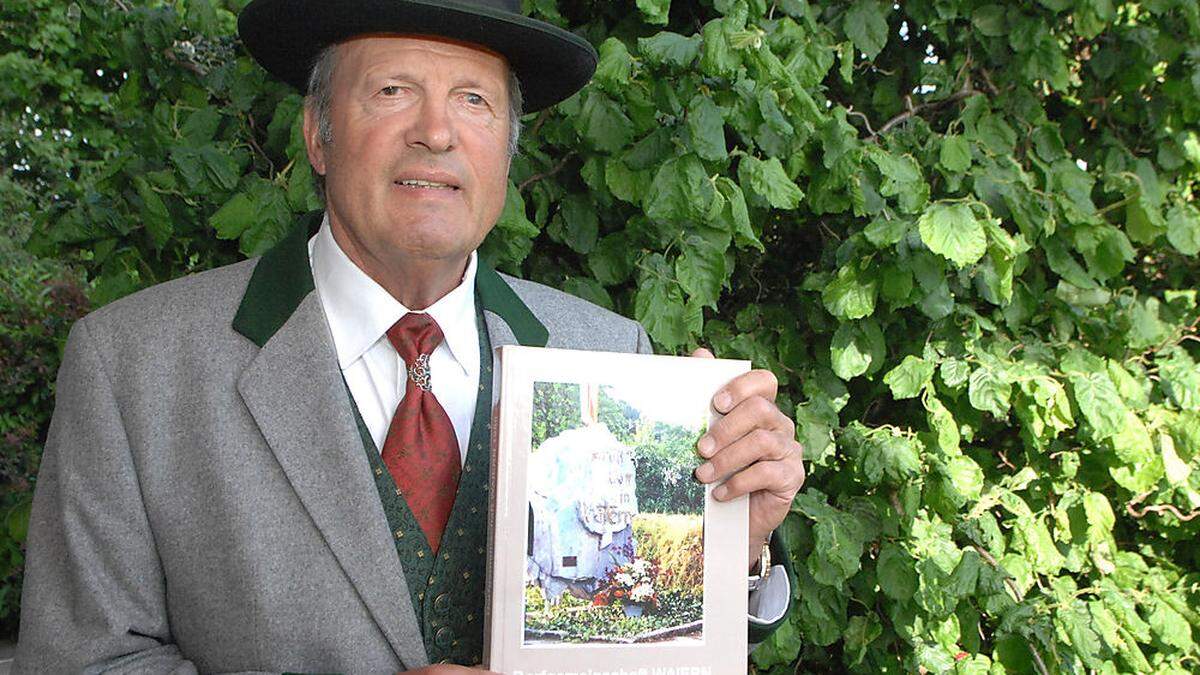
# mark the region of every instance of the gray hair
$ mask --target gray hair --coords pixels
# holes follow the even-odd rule
[[[320,51],[316,58],[308,79],[305,107],[312,109],[316,116],[319,137],[323,143],[328,144],[333,141],[331,116],[332,98],[332,77],[337,61],[337,43],[327,46]],[[509,133],[507,150],[510,157],[517,153],[521,126],[520,119],[523,113],[523,101],[520,83],[514,72],[509,68],[508,75],[509,120]],[[315,190],[321,199],[325,199],[324,176],[313,172]]]

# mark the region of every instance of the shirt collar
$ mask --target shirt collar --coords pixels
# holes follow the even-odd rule
[[[309,240],[308,247],[314,282],[328,321],[337,353],[340,368],[345,369],[375,344],[395,322],[410,311],[348,258],[334,238],[326,215],[317,233]],[[479,367],[478,334],[475,324],[475,296],[474,289],[478,255],[473,251],[460,284],[425,310],[441,327],[452,358],[468,373],[477,372]]]

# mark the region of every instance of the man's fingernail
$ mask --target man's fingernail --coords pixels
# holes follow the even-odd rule
[[[728,492],[728,488],[723,485],[718,487],[713,490],[713,497],[718,500],[724,500]]]
[[[714,476],[715,470],[711,463],[706,462],[696,469],[695,474],[700,481],[706,483],[712,480]]]
[[[726,412],[730,406],[731,402],[731,395],[726,391],[722,390],[715,395],[713,400],[714,406],[718,411]]]
[[[715,443],[711,436],[707,435],[703,435],[697,443],[697,450],[705,458],[711,456]]]

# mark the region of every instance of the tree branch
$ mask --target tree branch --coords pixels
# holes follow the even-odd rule
[[[856,116],[862,119],[871,138],[877,134],[872,127],[869,118],[864,114],[858,111],[854,111],[852,107],[847,107],[846,110],[847,114]]]
[[[576,153],[573,152],[566,155],[548,171],[535,174],[521,182],[517,187],[517,192],[524,192],[527,187],[533,183],[552,176],[559,172],[573,157],[574,159]]]
[[[896,126],[915,116],[931,110],[936,110],[983,92],[975,89],[969,80],[963,87],[947,98],[913,106],[910,95],[905,97],[907,109],[890,119],[875,133],[868,137],[868,142],[873,142],[880,136],[886,133]]]
[[[171,47],[169,47],[163,50],[163,54],[168,60],[180,65],[189,70],[202,77],[207,74],[203,68],[197,64],[187,60],[181,59],[176,55]]]
[[[275,175],[275,167],[273,162],[255,139],[256,126],[254,118],[251,113],[247,113],[246,116],[248,124],[250,128],[250,132],[247,137],[249,143],[255,151],[267,161],[271,175]]]
[[[997,561],[987,550],[976,544],[972,544],[972,548],[990,565],[994,568],[1006,574],[1004,582],[1019,602],[1023,600],[1023,595],[1010,576],[1006,571],[1001,568]],[[1049,671],[1039,653],[1031,641],[1027,645],[1035,661],[1038,671],[1042,675],[1049,675]]]
[[[1186,514],[1182,513],[1178,508],[1171,504],[1153,504],[1138,509],[1137,506],[1149,496],[1152,492],[1145,492],[1135,497],[1126,503],[1126,512],[1132,517],[1136,519],[1141,519],[1148,513],[1160,514],[1167,512],[1172,514],[1181,521],[1186,522],[1190,521],[1200,515],[1200,509],[1194,509]]]
[[[541,111],[530,128],[528,134],[531,136],[536,136],[541,127],[549,116],[549,108],[548,108]]]

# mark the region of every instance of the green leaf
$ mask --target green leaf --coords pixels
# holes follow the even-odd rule
[[[918,226],[922,240],[930,250],[949,259],[961,268],[979,261],[986,252],[986,239],[983,228],[976,219],[969,205],[962,203],[950,203],[940,202],[931,205],[919,219]]]
[[[947,358],[941,362],[939,369],[940,376],[945,386],[951,389],[958,389],[967,383],[971,370],[969,364],[964,360],[956,358]]]
[[[871,243],[881,248],[896,244],[903,238],[911,226],[911,222],[900,218],[879,217],[872,221],[864,230],[864,234]]]
[[[866,154],[879,169],[884,179],[880,187],[880,194],[886,197],[897,197],[900,210],[906,213],[915,213],[921,211],[927,203],[929,194],[929,186],[924,180],[920,167],[911,155],[898,155],[890,153],[875,145],[871,145],[866,147]]]
[[[847,41],[840,43],[837,47],[839,66],[838,73],[844,83],[848,85],[853,84],[853,77],[855,58],[854,46],[852,42]]]
[[[701,39],[699,35],[685,36],[672,32],[662,31],[649,38],[639,38],[637,42],[639,51],[649,63],[656,65],[668,65],[683,69],[689,67],[700,53]]]
[[[943,452],[954,454],[959,452],[959,447],[961,440],[961,434],[957,422],[945,405],[937,396],[931,395],[925,397],[923,402],[927,412],[927,419],[930,429],[934,432],[939,446]]]
[[[1034,49],[1027,54],[1028,60],[1025,70],[1027,77],[1046,81],[1052,88],[1061,92],[1069,89],[1070,83],[1068,62],[1056,40],[1051,36],[1047,36],[1038,42]]]
[[[914,284],[912,271],[906,266],[890,264],[883,268],[881,276],[880,289],[880,295],[894,307],[906,306],[911,304],[910,298]]]
[[[876,57],[887,43],[888,29],[885,5],[871,0],[857,0],[846,12],[844,20],[844,29],[846,34],[854,43],[857,48],[866,55],[867,59],[872,60]]]
[[[27,496],[23,498],[18,497],[19,501],[11,507],[7,514],[4,530],[12,542],[22,545],[26,542],[32,506],[32,496]]]
[[[1074,373],[1069,375],[1076,403],[1099,439],[1109,438],[1117,434],[1124,427],[1126,408],[1115,387],[1105,371],[1100,372]]]
[[[1200,252],[1200,214],[1195,207],[1189,204],[1177,204],[1170,209],[1167,216],[1167,239],[1177,250],[1186,255],[1195,255]]]
[[[974,595],[984,565],[981,556],[974,550],[968,549],[963,551],[962,557],[946,583],[946,591],[956,598],[962,598]]]
[[[180,129],[180,133],[189,144],[195,146],[205,145],[212,141],[220,124],[221,118],[219,111],[215,108],[203,107],[189,114]]]
[[[938,163],[945,169],[953,173],[961,173],[967,171],[971,166],[972,160],[969,142],[961,135],[943,136]]]
[[[709,179],[699,158],[691,154],[668,160],[660,166],[645,197],[644,207],[646,215],[655,220],[666,222],[699,221],[706,219],[716,195],[715,185]]]
[[[211,183],[222,190],[231,190],[236,187],[240,176],[240,168],[232,155],[214,146],[202,146],[198,151],[199,158],[204,168],[206,176]]]
[[[598,150],[611,153],[622,149],[629,145],[633,137],[633,125],[620,105],[596,89],[592,89],[585,98],[579,113],[573,120],[574,127],[579,134]]]
[[[1126,205],[1126,231],[1130,239],[1141,244],[1153,244],[1159,236],[1167,232],[1167,226],[1159,207],[1142,196]]]
[[[1140,351],[1152,347],[1157,346],[1170,335],[1172,327],[1160,318],[1160,312],[1161,306],[1156,297],[1141,298],[1129,307],[1130,330],[1127,337],[1129,348]]]
[[[936,365],[919,357],[909,355],[896,367],[884,376],[884,383],[890,387],[893,397],[897,399],[913,398],[919,394],[924,387],[930,383]]]
[[[708,96],[696,95],[688,106],[687,125],[692,140],[691,147],[701,159],[712,161],[724,160],[727,156],[724,128],[724,119],[721,111]]]
[[[876,575],[881,591],[890,598],[897,601],[905,602],[912,598],[917,588],[917,574],[913,558],[900,546],[891,542],[885,542],[880,549],[876,565]]]
[[[1014,531],[1015,540],[1014,547],[1023,552],[1033,571],[1045,574],[1055,574],[1061,569],[1065,561],[1056,544],[1045,522],[1034,515],[1033,517],[1021,517],[1016,520]]]
[[[741,56],[733,50],[728,32],[725,27],[726,19],[713,19],[704,25],[701,32],[702,41],[700,62],[701,70],[706,74],[713,77],[723,77],[728,78],[734,76],[741,64]]]
[[[720,195],[724,197],[725,203],[722,212],[722,217],[731,231],[739,247],[752,247],[762,252],[766,250],[754,229],[750,220],[747,206],[741,188],[732,180],[723,176],[716,179],[715,185]]]
[[[488,235],[480,251],[480,255],[491,265],[511,269],[521,263],[532,249],[532,239],[538,235],[541,230],[527,218],[524,200],[511,179],[508,184],[505,204],[496,225]]]
[[[676,276],[680,284],[689,297],[704,306],[716,309],[719,296],[728,276],[725,253],[730,243],[730,236],[726,232],[709,228],[697,228],[684,237],[682,248],[683,252],[675,262]]]
[[[787,176],[779,159],[774,157],[763,160],[747,155],[741,158],[738,169],[738,177],[742,187],[759,196],[772,206],[779,209],[793,209],[797,207],[804,195],[800,188]]]
[[[231,198],[216,212],[209,218],[209,224],[215,231],[217,237],[221,239],[237,239],[254,221],[257,211],[255,202],[245,193],[238,193]]]
[[[605,184],[613,195],[617,198],[632,204],[640,204],[644,198],[644,193],[649,182],[650,175],[648,171],[636,171],[629,168],[621,159],[614,157],[609,157],[605,164]]]
[[[617,232],[604,236],[597,244],[587,259],[588,268],[597,281],[607,286],[613,286],[624,282],[633,271],[634,261],[631,257],[627,235],[623,232]]]
[[[846,665],[853,667],[859,665],[863,660],[871,643],[882,634],[882,626],[878,617],[872,614],[865,616],[855,616],[850,618],[846,629],[843,634]]]
[[[141,214],[143,226],[150,235],[156,249],[162,249],[170,239],[174,231],[173,222],[166,205],[161,198],[152,188],[145,178],[138,176],[133,179],[134,188],[142,202]]]
[[[871,315],[875,309],[877,290],[877,281],[866,272],[862,272],[852,265],[840,269],[836,278],[826,286],[822,293],[822,301],[826,309],[838,319],[860,319]]]
[[[836,375],[845,381],[878,369],[885,355],[885,346],[882,332],[874,321],[868,320],[855,323],[841,323],[834,334],[831,344],[831,366]]]
[[[837,586],[858,572],[866,538],[867,532],[855,515],[830,509],[829,512],[816,516],[813,528],[814,548],[808,559],[808,569],[816,581],[826,585]]]
[[[1087,667],[1094,669],[1102,666],[1102,652],[1103,648],[1100,636],[1096,633],[1092,616],[1086,609],[1086,605],[1078,601],[1070,608],[1065,608],[1059,611],[1056,618],[1057,622],[1064,630],[1076,654]]]
[[[980,366],[973,371],[969,380],[968,392],[970,403],[975,409],[991,413],[997,418],[1002,420],[1006,418],[1010,407],[1011,395],[1011,383],[1006,374],[996,369],[986,366]]]
[[[990,114],[983,117],[978,123],[975,130],[976,139],[994,154],[1004,155],[1012,152],[1017,140],[1016,132],[1004,120],[1000,115]],[[1074,164],[1067,162],[1067,166],[1074,168]],[[1083,177],[1087,177],[1086,172]]]
[[[1156,600],[1152,603],[1154,608],[1147,619],[1152,633],[1156,639],[1165,645],[1180,650],[1185,650],[1191,647],[1193,643],[1191,628],[1185,618],[1166,603],[1160,600]]]
[[[636,0],[636,4],[642,15],[645,19],[646,23],[656,25],[667,25],[670,6],[670,0]]]
[[[919,474],[921,467],[921,461],[917,441],[899,433],[882,431],[867,436],[862,445],[859,458],[862,471],[871,484],[878,484],[886,477],[895,483],[901,483]]]
[[[1161,450],[1164,472],[1169,483],[1175,486],[1186,485],[1192,471],[1190,466],[1177,453],[1173,437],[1165,433],[1159,433],[1159,445]]]
[[[667,349],[673,349],[687,342],[689,334],[684,318],[684,302],[682,290],[675,278],[673,270],[660,253],[653,253],[644,260],[635,297],[635,317],[655,341]]]
[[[614,37],[608,37],[598,48],[599,59],[594,78],[610,92],[619,94],[624,86],[629,85],[633,63],[632,59],[624,43]]]
[[[977,7],[972,14],[971,20],[976,29],[983,35],[991,37],[1000,37],[1008,34],[1009,26],[1005,18],[1005,9],[1003,5],[991,4]]]
[[[955,492],[967,502],[978,500],[982,493],[984,482],[983,471],[975,461],[964,455],[951,457],[946,463],[943,469],[944,474]]]
[[[802,640],[794,619],[789,617],[763,642],[758,644],[751,653],[751,657],[757,667],[764,670],[772,665],[787,664],[796,660],[802,645]]]
[[[565,197],[560,206],[560,215],[565,224],[565,241],[571,249],[582,254],[587,254],[594,248],[597,239],[599,225],[595,205],[587,196],[579,194],[572,194]]]
[[[241,234],[239,241],[239,249],[244,255],[251,257],[263,254],[282,239],[293,225],[292,213],[287,203],[286,194],[280,187],[270,182],[261,179],[251,184],[250,197],[254,204],[255,211],[252,222]]]
[[[1172,346],[1160,352],[1157,363],[1165,392],[1180,409],[1195,411],[1200,410],[1200,368],[1187,352],[1179,346]]]

